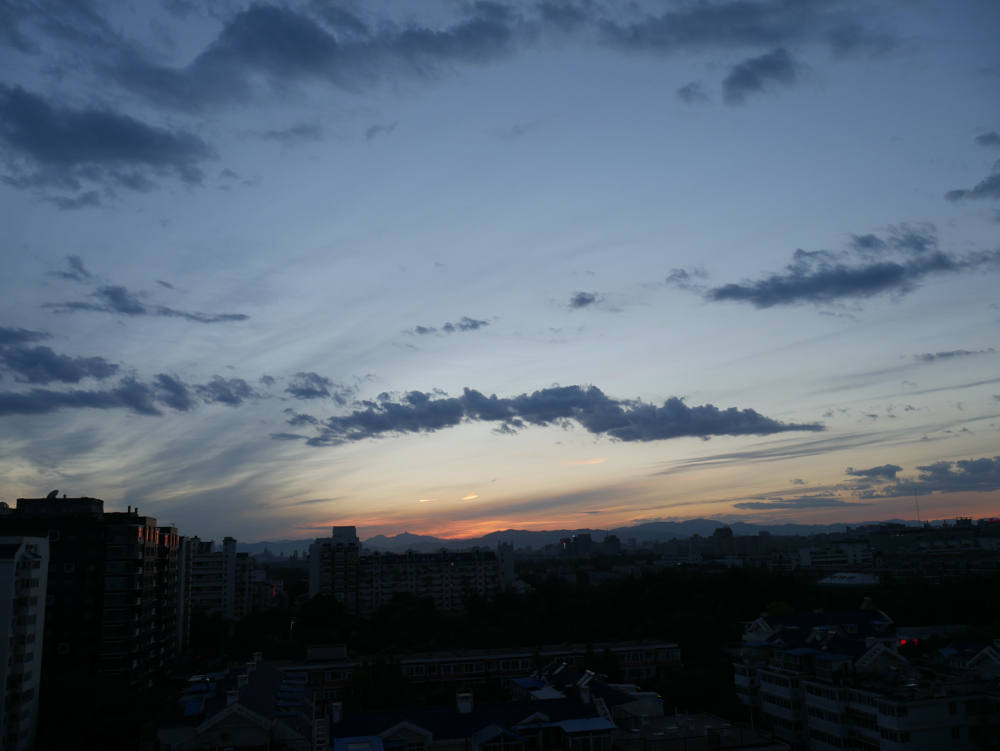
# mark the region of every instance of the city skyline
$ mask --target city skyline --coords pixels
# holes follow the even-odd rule
[[[51,490],[105,499],[108,511],[135,507],[186,534],[249,541],[324,536],[334,524],[356,525],[362,537],[403,532],[466,538],[499,529],[609,528],[662,518],[822,523],[912,518],[916,495],[924,518],[995,517],[1000,499],[1000,297],[1000,102],[994,94],[1000,79],[1000,8],[991,2],[865,4],[832,0],[690,3],[497,2],[381,3],[162,3],[138,8],[58,1],[0,9],[0,220],[5,228],[0,327],[0,500],[43,496]]]

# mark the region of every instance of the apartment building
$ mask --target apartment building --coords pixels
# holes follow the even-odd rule
[[[49,545],[48,578],[45,600],[44,660],[41,667],[38,743],[43,747],[59,745],[74,737],[81,743],[85,737],[96,742],[102,732],[114,738],[113,722],[97,724],[90,721],[96,711],[127,716],[131,705],[163,678],[169,664],[176,625],[176,586],[168,570],[176,555],[176,534],[162,534],[155,519],[130,508],[124,512],[105,512],[102,499],[58,497],[55,491],[44,498],[18,499],[16,509],[0,517],[0,535],[20,535],[46,538]]]
[[[1000,674],[1000,661],[993,661],[990,652],[981,651],[965,666],[948,665],[940,654],[908,656],[899,652],[908,640],[897,635],[896,626],[884,612],[868,607],[853,611],[762,617],[746,625],[740,661],[734,664],[734,680],[737,694],[778,737],[799,748],[821,751],[839,749],[929,751],[936,749],[975,749],[990,737],[1000,738],[997,722],[1000,699],[995,675]]]
[[[44,638],[46,590],[48,575],[48,539],[43,537],[8,536],[0,538],[0,653],[5,654],[7,659],[0,659],[0,747],[12,751],[25,751],[34,747]]]
[[[182,573],[184,580],[185,606],[188,616],[191,611],[222,614],[227,619],[238,620],[248,615],[252,607],[252,596],[253,562],[249,553],[237,553],[237,539],[230,537],[224,538],[221,548],[217,547],[214,541],[204,541],[197,537],[183,538]]]
[[[309,561],[310,567],[309,596],[326,595],[334,596],[351,613],[370,614],[400,593],[432,598],[437,609],[459,610],[468,594],[490,596],[500,587],[501,565],[495,552],[482,551],[423,553],[363,553],[354,526],[336,526],[331,537],[318,539],[310,546]]]
[[[537,649],[506,648],[406,654],[398,657],[400,671],[410,684],[445,684],[460,690],[493,681],[512,689],[514,680],[549,665],[564,665],[571,670],[581,672],[592,666],[587,664],[599,661],[611,668],[625,681],[640,682],[663,677],[681,666],[680,648],[676,642],[617,642],[588,645],[568,644],[543,646]],[[373,662],[373,657],[351,657],[343,648],[310,648],[307,661],[288,668],[306,674],[317,705],[343,698],[355,673],[362,665]]]

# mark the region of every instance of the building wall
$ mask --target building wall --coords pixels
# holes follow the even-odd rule
[[[32,748],[35,740],[44,639],[45,609],[47,589],[49,548],[48,539],[40,537],[0,537],[0,643],[5,659],[0,660],[0,748],[18,751]]]
[[[179,597],[183,598],[180,607],[184,612],[185,634],[189,633],[191,612],[218,613],[227,619],[238,620],[249,614],[252,608],[252,594],[253,562],[248,553],[237,553],[237,540],[231,537],[225,537],[221,550],[217,550],[214,541],[204,541],[197,537],[183,539],[181,558],[182,582],[179,587]]]

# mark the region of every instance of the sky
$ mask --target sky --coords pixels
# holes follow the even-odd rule
[[[463,538],[498,529],[608,528],[665,519],[819,523],[1000,514],[1000,5],[991,0],[868,2],[817,0],[400,2],[0,0],[0,498],[39,497],[51,491],[104,499],[107,510],[135,507],[186,534],[251,541],[325,536],[333,524],[356,524],[362,537],[403,531]]]

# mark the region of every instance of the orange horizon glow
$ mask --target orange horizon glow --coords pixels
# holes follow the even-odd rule
[[[577,513],[538,518],[497,516],[484,519],[419,519],[411,516],[394,518],[389,517],[361,516],[293,526],[286,531],[295,539],[314,539],[298,536],[308,531],[327,532],[334,526],[354,526],[364,530],[366,538],[380,534],[392,536],[405,532],[455,541],[480,537],[488,533],[510,529],[534,531],[587,528],[606,529],[631,526],[656,519],[636,517],[635,510],[623,505],[610,513],[584,519]],[[856,505],[849,509],[781,510],[746,513],[730,509],[716,509],[709,513],[667,516],[672,521],[739,516],[744,521],[755,524],[795,523],[802,524],[863,524],[896,518],[915,522],[916,514],[912,502],[904,498],[894,498],[888,503],[868,506]],[[962,517],[985,519],[1000,516],[1000,493],[992,492],[984,499],[980,493],[966,492],[947,494],[933,494],[920,497],[921,521],[947,521]],[[837,518],[844,512],[852,513],[851,519]],[[667,514],[671,508],[665,506],[662,511]]]

